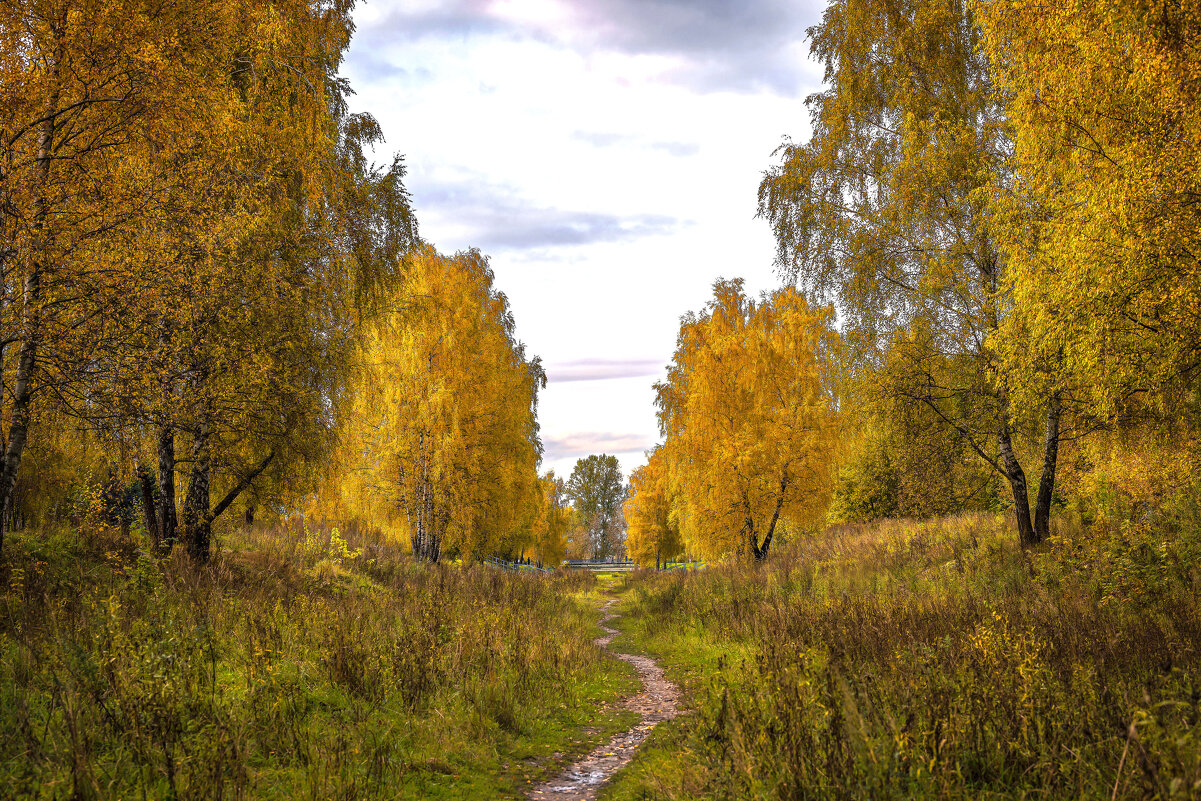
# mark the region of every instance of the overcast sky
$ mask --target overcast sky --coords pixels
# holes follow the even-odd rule
[[[356,11],[357,30],[345,72],[356,92],[351,108],[375,115],[389,138],[377,161],[394,151],[403,153],[422,236],[446,253],[475,246],[490,257],[497,284],[509,299],[526,352],[542,356],[551,382],[539,401],[546,468],[567,476],[578,458],[600,452],[617,454],[627,476],[658,439],[652,384],[661,378],[674,350],[680,315],[703,306],[717,277],[744,277],[755,293],[778,285],[768,224],[755,218],[757,183],[785,135],[803,141],[809,130],[803,98],[820,87],[820,69],[808,60],[804,31],[819,20],[823,4],[787,0],[458,0],[447,2],[369,0]]]

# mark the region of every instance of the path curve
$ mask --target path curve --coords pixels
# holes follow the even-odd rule
[[[642,682],[642,691],[622,701],[621,708],[638,713],[641,720],[632,728],[618,734],[563,771],[559,776],[532,789],[528,798],[549,801],[590,801],[595,798],[601,786],[630,761],[638,748],[658,723],[675,717],[678,713],[679,691],[675,684],[666,679],[662,668],[651,657],[613,652],[616,657],[634,666]],[[613,599],[603,604],[601,626],[606,635],[594,640],[595,644],[606,649],[619,632],[605,624],[620,616],[608,610],[617,601]]]

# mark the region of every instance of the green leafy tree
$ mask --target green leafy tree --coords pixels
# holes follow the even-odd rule
[[[595,558],[606,558],[617,554],[621,546],[622,522],[621,508],[626,495],[626,489],[617,456],[594,454],[578,460],[567,482],[566,491],[580,522],[588,533],[591,547],[591,556]]]

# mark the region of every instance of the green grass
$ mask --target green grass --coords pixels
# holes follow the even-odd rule
[[[633,721],[609,704],[637,687],[632,669],[595,646],[599,604],[618,597],[617,650],[651,653],[683,689],[686,714],[657,728],[635,759],[601,795],[606,800],[728,798],[1198,798],[1201,794],[1201,548],[1196,532],[1163,533],[1147,526],[1061,531],[1047,545],[1023,554],[1003,518],[977,514],[921,523],[902,521],[832,529],[773,554],[764,565],[716,564],[701,572],[525,575],[483,567],[420,568],[383,542],[293,527],[257,529],[232,536],[205,569],[150,558],[133,543],[99,532],[86,542],[68,530],[11,536],[0,580],[0,786],[17,798],[517,798]]]
[[[1064,532],[1031,554],[1016,549],[1006,518],[973,514],[925,523],[905,521],[833,529],[775,554],[765,566],[719,565],[694,575],[633,575],[626,596],[625,641],[663,659],[669,675],[684,683],[692,713],[658,728],[633,763],[601,796],[608,801],[657,798],[1201,798],[1201,547],[1195,531],[1167,534],[1132,525],[1116,531]]]
[[[605,706],[637,685],[631,669],[591,644],[599,632],[589,576],[530,577],[487,568],[419,568],[379,542],[348,542],[336,533],[283,528],[240,534],[202,571],[175,560],[158,563],[131,543],[97,537],[86,545],[68,531],[9,537],[0,598],[0,785],[15,797],[44,798],[515,798],[630,723],[630,714],[607,711]]]

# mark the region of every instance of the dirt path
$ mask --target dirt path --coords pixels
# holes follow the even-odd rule
[[[652,659],[646,656],[614,653],[615,656],[633,665],[638,673],[643,685],[642,691],[621,702],[621,707],[638,713],[642,718],[633,728],[615,735],[609,742],[597,748],[553,779],[532,789],[528,798],[560,801],[583,801],[595,798],[600,787],[618,770],[629,762],[637,749],[659,722],[673,718],[677,715],[678,688],[665,678],[662,668]],[[605,624],[619,616],[608,611],[615,600],[609,600],[602,607],[601,627],[608,634],[595,640],[596,644],[607,649],[618,632]]]

